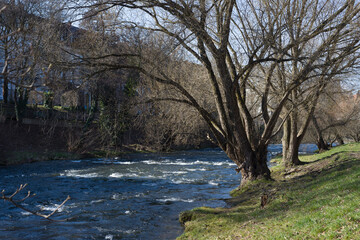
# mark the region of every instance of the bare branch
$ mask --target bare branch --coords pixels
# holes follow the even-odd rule
[[[5,201],[7,201],[11,203],[18,208],[19,208],[34,215],[44,218],[50,221],[66,221],[67,219],[62,220],[58,220],[50,218],[52,216],[69,200],[70,200],[70,196],[66,196],[68,197],[54,210],[49,214],[46,215],[29,209],[19,204],[20,203],[24,201],[30,197],[35,195],[34,193],[32,196],[30,191],[28,191],[27,196],[19,200],[15,200],[14,197],[24,189],[27,185],[28,184],[21,184],[16,190],[14,193],[9,196],[6,196],[5,194],[5,190],[2,190],[0,198],[1,199]]]

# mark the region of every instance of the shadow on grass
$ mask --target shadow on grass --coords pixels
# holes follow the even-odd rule
[[[316,170],[309,169],[305,174],[283,181],[277,181],[272,183],[268,183],[264,186],[256,189],[251,189],[243,193],[239,196],[229,201],[232,207],[223,209],[200,208],[190,211],[194,214],[190,220],[201,218],[211,218],[218,219],[222,218],[228,221],[234,222],[238,224],[246,224],[249,220],[260,222],[266,219],[278,218],[284,217],[295,212],[302,212],[308,209],[318,210],[325,205],[332,205],[336,204],[334,197],[343,198],[357,190],[360,183],[360,160],[343,156],[336,156],[340,153],[331,154],[331,164],[322,169],[314,168]],[[260,208],[260,196],[265,193],[269,195],[269,202],[264,209]],[[321,163],[319,159],[311,163],[315,165]]]

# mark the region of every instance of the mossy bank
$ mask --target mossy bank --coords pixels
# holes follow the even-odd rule
[[[300,157],[306,164],[285,170],[281,164],[272,168],[272,175],[275,181],[257,182],[241,190],[232,191],[233,198],[228,201],[229,208],[213,208],[201,207],[180,214],[180,221],[185,225],[185,232],[177,239],[359,239],[360,229],[360,144],[349,144],[334,148],[324,153]]]

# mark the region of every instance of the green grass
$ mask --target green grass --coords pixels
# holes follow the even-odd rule
[[[185,232],[178,239],[359,239],[360,233],[360,144],[350,144],[337,147],[323,153],[301,157],[306,164],[298,167],[291,174],[279,174],[282,168],[272,169],[274,175],[278,174],[276,181],[254,184],[229,202],[233,206],[229,208],[196,208],[181,215],[185,221]],[[260,208],[260,196],[265,193],[269,196],[269,202],[264,209]]]
[[[300,156],[300,160],[304,162],[312,162],[326,158],[330,157],[336,154],[343,153],[356,152],[360,152],[360,144],[356,143],[350,143],[352,144],[348,144],[336,147],[331,148],[330,150],[322,153],[319,153],[311,155],[306,155]]]

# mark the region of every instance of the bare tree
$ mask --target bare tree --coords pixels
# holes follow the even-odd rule
[[[26,107],[29,91],[42,86],[42,82],[38,81],[47,73],[48,69],[43,65],[42,56],[43,39],[45,34],[44,29],[46,22],[39,16],[41,1],[22,2],[8,1],[1,1],[1,6],[5,6],[0,18],[0,28],[1,32],[0,45],[0,49],[2,53],[2,69],[1,74],[4,80],[3,91],[3,97],[5,104],[8,100],[9,91],[8,86],[10,84],[14,87],[12,95],[12,100],[15,105],[15,110],[17,121],[21,123],[23,111]]]
[[[344,139],[346,136],[346,129],[355,121],[358,110],[356,104],[356,97],[354,97],[350,90],[346,90],[341,87],[339,81],[335,84],[329,85],[324,94],[320,98],[312,120],[313,125],[310,132],[320,151],[328,150],[335,141],[339,144],[344,144]]]
[[[184,104],[195,109],[208,125],[214,136],[214,140],[237,165],[242,175],[242,184],[261,177],[270,178],[270,172],[267,165],[267,147],[278,128],[281,114],[289,100],[297,100],[295,93],[299,95],[309,82],[315,88],[314,82],[322,83],[329,80],[335,70],[332,66],[339,65],[337,69],[341,69],[344,57],[356,51],[358,47],[358,21],[360,6],[354,1],[313,1],[203,1],[149,1],[92,1],[81,7],[102,6],[104,10],[119,7],[127,8],[127,15],[139,16],[146,14],[145,24],[126,19],[120,23],[122,27],[144,29],[148,32],[167,36],[170,46],[162,51],[173,59],[177,58],[175,49],[181,48],[187,51],[186,57],[201,64],[207,70],[209,87],[216,107],[216,114],[212,113],[208,106],[201,103],[201,96],[193,95],[186,85],[180,83],[163,68],[167,63],[150,54],[147,40],[138,41],[127,50],[123,48],[114,53],[90,59],[94,65],[110,68],[131,68],[139,71],[156,82],[170,87],[176,90],[180,97],[168,96],[165,100]],[[259,108],[254,106],[247,96],[258,95]],[[316,100],[322,91],[316,91],[306,95],[308,99]],[[306,109],[310,116],[313,112],[313,104]],[[123,62],[118,60],[125,57],[131,61]],[[271,96],[279,96],[277,101]],[[301,139],[297,139],[294,149]],[[278,76],[290,73],[290,76]]]
[[[203,144],[209,143],[204,136],[210,135],[206,124],[197,113],[196,109],[190,108],[186,105],[180,102],[175,102],[167,101],[169,96],[180,98],[182,97],[174,88],[154,82],[144,76],[139,93],[138,102],[142,103],[137,106],[141,112],[137,120],[140,129],[143,129],[144,133],[143,141],[150,144],[154,148],[160,150],[168,150],[175,147],[197,147]],[[201,96],[201,101],[210,108],[215,105],[212,101],[211,94],[207,86],[207,79],[206,70],[201,65],[184,61],[175,61],[170,59],[167,61],[169,74],[176,76],[178,82],[188,86],[189,91],[196,96]],[[217,109],[213,108],[210,112],[215,113]],[[159,54],[154,55],[159,56]]]
[[[333,133],[337,139],[342,138],[345,140],[349,141],[360,142],[360,129],[359,125],[360,115],[360,95],[358,91],[356,94],[349,94],[339,101],[338,104],[342,111],[345,116],[348,116],[349,120],[346,124],[341,126],[337,126],[335,129],[335,133]]]
[[[287,61],[276,61],[266,68],[261,65],[262,75],[268,78],[269,83],[265,88],[262,106],[266,106],[263,101],[275,112],[274,104],[267,100],[275,97],[278,102],[282,102],[284,95],[287,99],[283,106],[281,115],[283,127],[283,155],[284,161],[287,166],[299,164],[298,151],[301,142],[311,121],[318,100],[323,91],[337,76],[347,74],[358,65],[358,51],[359,43],[357,27],[358,6],[354,2],[344,1],[341,6],[334,6],[333,2],[303,1],[296,1],[285,3],[279,8],[279,2],[268,2],[264,15],[276,16],[274,25],[279,28],[270,27],[268,31],[275,31],[272,29],[281,29],[278,35],[266,35],[274,48],[282,50],[277,55],[287,55]],[[265,114],[264,119],[270,118]],[[323,24],[329,24],[326,28]]]

